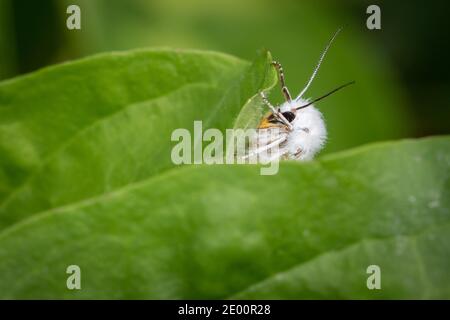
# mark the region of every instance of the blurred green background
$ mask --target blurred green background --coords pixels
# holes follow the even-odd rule
[[[346,26],[330,51],[317,78],[307,96],[318,96],[349,80],[355,80],[357,85],[347,89],[320,105],[325,115],[330,133],[330,140],[325,152],[340,150],[374,141],[450,133],[450,112],[447,94],[449,87],[449,62],[447,58],[447,42],[448,20],[445,16],[450,8],[448,1],[375,1],[382,9],[382,30],[367,30],[366,25],[366,9],[373,1],[356,1],[220,0],[71,0],[0,0],[0,79],[6,79],[50,65],[106,51],[161,46],[222,51],[251,61],[258,48],[268,48],[276,59],[283,63],[291,93],[297,94],[304,85],[328,39],[339,26]],[[78,4],[81,8],[82,29],[71,31],[66,28],[66,9],[69,4]],[[282,100],[278,92],[271,97],[276,102]]]

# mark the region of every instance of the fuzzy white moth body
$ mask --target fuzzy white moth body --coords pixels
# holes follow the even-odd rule
[[[327,133],[325,123],[321,112],[312,105],[307,108],[299,110],[294,114],[291,110],[308,102],[304,100],[300,100],[297,102],[286,102],[279,107],[280,113],[284,114],[290,119],[291,129],[285,126],[269,113],[261,122],[257,130],[255,135],[250,142],[250,147],[249,154],[253,154],[258,153],[260,158],[264,161],[270,161],[280,159],[305,161],[313,159],[315,155],[322,149],[326,141]]]
[[[327,132],[324,120],[321,112],[312,105],[307,108],[296,111],[296,118],[291,122],[293,129],[287,133],[285,150],[281,150],[287,159],[302,160],[311,160],[323,147],[327,138]],[[286,102],[280,106],[280,111],[283,113],[308,102],[300,100],[297,102]]]
[[[347,83],[316,99],[309,101],[302,98],[314,79],[322,62],[325,55],[333,41],[341,29],[339,29],[333,36],[322,53],[318,63],[305,87],[294,100],[293,100],[285,83],[283,70],[280,64],[274,60],[273,64],[278,72],[282,92],[286,101],[279,106],[275,107],[269,102],[264,92],[260,93],[263,101],[272,111],[265,115],[258,126],[256,135],[251,139],[249,153],[248,157],[258,155],[264,161],[270,161],[282,159],[289,159],[302,161],[311,160],[323,147],[327,138],[327,132],[324,120],[321,112],[313,106],[314,103],[353,83],[354,82]]]

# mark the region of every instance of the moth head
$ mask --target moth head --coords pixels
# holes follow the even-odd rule
[[[286,126],[284,122],[279,117],[275,115],[271,112],[270,112],[264,116],[260,123],[258,127],[260,129],[270,128],[277,127],[282,127]],[[296,116],[295,112],[291,111],[286,111],[281,113],[288,122],[291,123],[295,120]]]

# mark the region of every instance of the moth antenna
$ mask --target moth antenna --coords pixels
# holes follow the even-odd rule
[[[334,41],[335,39],[342,29],[342,27],[340,27],[334,34],[330,40],[329,41],[322,53],[316,66],[312,74],[303,90],[300,93],[295,100],[298,101],[304,94],[307,91],[315,77],[323,61],[325,56],[331,45]]]
[[[304,105],[296,108],[296,110],[299,110],[307,107],[325,98],[342,89],[344,89],[343,88],[355,83],[355,81],[350,81],[352,82],[349,82],[340,86],[324,95],[311,101]]]

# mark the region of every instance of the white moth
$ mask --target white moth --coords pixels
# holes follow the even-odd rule
[[[311,84],[316,75],[323,60],[331,44],[341,30],[339,28],[328,43],[320,57],[319,61],[305,87],[294,100],[293,100],[285,83],[283,70],[280,64],[275,61],[272,63],[275,67],[278,73],[282,92],[286,101],[277,107],[272,106],[263,92],[260,93],[264,103],[269,107],[271,111],[263,117],[257,129],[257,134],[251,139],[249,150],[248,157],[257,155],[265,160],[290,159],[302,161],[311,160],[323,147],[327,138],[327,132],[323,117],[320,111],[314,107],[314,103],[353,83],[354,82],[347,83],[318,98],[311,101],[303,98],[303,96]]]

